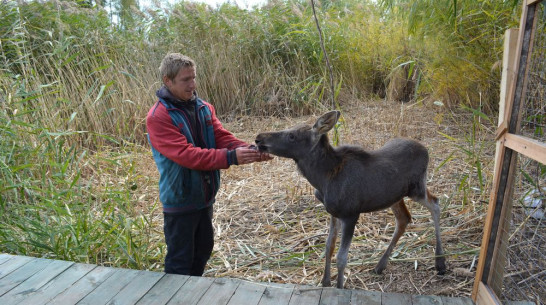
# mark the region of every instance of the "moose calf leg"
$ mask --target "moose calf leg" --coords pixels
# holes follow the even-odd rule
[[[346,266],[349,248],[351,243],[354,232],[355,226],[359,217],[358,213],[354,218],[348,218],[340,219],[342,226],[341,244],[336,257],[337,263],[338,273],[337,284],[337,288],[343,289],[344,281],[344,270]]]
[[[405,231],[407,225],[411,220],[411,216],[407,208],[404,203],[404,199],[402,199],[391,207],[396,219],[396,227],[393,236],[389,245],[387,249],[374,269],[375,273],[381,274],[386,267],[389,257],[397,243],[399,239]]]
[[[331,216],[329,233],[326,244],[325,254],[326,262],[323,277],[321,282],[323,287],[329,287],[331,284],[331,276],[330,272],[331,266],[331,260],[335,247],[337,236],[339,231],[340,223],[337,218]]]
[[[440,234],[440,210],[439,201],[437,197],[430,193],[430,192],[427,188],[426,195],[426,199],[418,201],[423,204],[431,213],[434,224],[435,230],[436,245],[435,254],[436,254],[435,265],[436,269],[440,275],[444,274],[446,270],[446,265],[445,260]]]

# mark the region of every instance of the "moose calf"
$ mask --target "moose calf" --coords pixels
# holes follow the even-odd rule
[[[331,111],[321,116],[313,126],[303,125],[282,131],[262,133],[257,136],[255,142],[259,150],[281,157],[290,158],[295,161],[299,170],[315,189],[315,197],[323,203],[327,212],[331,215],[330,228],[326,246],[326,262],[322,283],[323,287],[330,286],[330,266],[338,231],[341,226],[341,243],[337,256],[338,275],[337,280],[337,288],[343,288],[344,280],[343,274],[347,263],[348,252],[356,224],[360,214],[391,208],[396,218],[396,227],[390,244],[373,271],[380,275],[386,267],[389,256],[411,219],[410,214],[404,202],[406,196],[423,205],[431,212],[434,223],[436,243],[436,257],[435,266],[439,274],[444,274],[446,269],[441,242],[439,225],[440,209],[437,198],[429,192],[426,186],[426,177],[429,156],[426,148],[414,140],[406,139],[393,139],[377,150],[367,151],[360,147],[344,145],[335,148],[330,145],[327,132],[332,129],[339,119],[340,111]]]

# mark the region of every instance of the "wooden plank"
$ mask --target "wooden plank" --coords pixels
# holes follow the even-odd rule
[[[509,225],[510,227],[512,205],[513,183],[515,177],[514,173],[516,168],[517,154],[513,153],[509,168],[507,173],[506,186],[503,196],[501,211],[497,211],[497,225],[493,228],[496,232],[496,238],[494,242],[494,248],[491,254],[487,254],[490,261],[489,275],[486,282],[490,286],[492,290],[500,293],[502,290],[502,282],[504,270],[506,250],[508,245]]]
[[[12,256],[5,262],[15,270],[6,275],[0,282],[1,287],[13,286],[0,298],[0,304],[121,304],[223,304],[234,305],[238,304],[253,305],[284,304],[307,305],[325,304],[330,305],[341,304],[394,305],[398,304],[429,305],[471,305],[472,301],[467,298],[454,298],[431,296],[414,296],[395,293],[383,293],[372,291],[348,290],[269,283],[270,284],[254,283],[235,279],[192,277],[155,272],[101,267],[88,264],[76,264],[71,262],[24,257]]]
[[[135,304],[140,305],[159,305],[166,304],[174,295],[179,289],[190,277],[186,275],[166,274],[148,291],[148,293]]]
[[[27,295],[24,299],[20,301],[19,305],[27,305],[48,304],[52,299],[72,285],[96,267],[96,265],[86,264],[73,264],[72,266],[57,276],[56,278],[49,282],[34,293]]]
[[[290,300],[294,290],[295,285],[287,284],[269,283],[264,292],[262,296],[258,305],[268,305],[289,304]]]
[[[496,207],[492,233],[490,240],[495,243],[487,248],[487,259],[484,269],[488,272],[487,279],[482,278],[491,290],[497,294],[501,295],[503,282],[506,250],[508,243],[508,233],[510,230],[513,184],[517,159],[515,152],[509,162],[508,172],[504,170],[507,166],[503,164],[503,175],[506,182],[506,188],[500,191],[504,191],[500,207]],[[517,89],[516,89],[509,123],[508,132],[504,137],[504,146],[507,147],[506,143],[506,139],[511,137],[510,133],[515,134],[519,133],[522,117],[522,110],[526,94],[528,78],[528,67],[530,63],[531,56],[534,43],[533,43],[537,26],[538,15],[538,11],[535,6],[530,6],[527,11],[524,26],[525,27],[522,47],[519,60]],[[528,46],[527,51],[523,50],[524,46]]]
[[[507,126],[507,121],[505,121],[506,115],[507,114],[506,107],[509,103],[510,96],[508,94],[509,89],[513,86],[514,80],[516,76],[516,68],[517,64],[515,56],[517,52],[516,52],[518,40],[519,29],[516,28],[506,29],[504,36],[503,54],[502,73],[500,87],[499,114],[498,124],[500,127],[503,123]]]
[[[7,261],[13,258],[15,256],[3,253],[0,253],[0,264],[2,264]]]
[[[484,269],[488,271],[483,274],[482,283],[487,283],[493,288],[499,289],[494,291],[500,292],[503,277],[504,267],[501,260],[505,254],[501,252],[505,247],[502,243],[502,237],[510,231],[503,231],[509,228],[510,221],[508,212],[511,211],[513,187],[517,162],[517,153],[511,150],[504,150],[509,154],[505,156],[501,173],[503,181],[497,192],[495,206],[491,220],[491,227],[488,247],[486,251],[486,258]],[[481,251],[485,251],[482,247]]]
[[[412,304],[412,299],[411,295],[404,294],[398,293],[382,293],[382,304],[387,305],[405,305]]]
[[[33,258],[24,256],[12,256],[12,258],[0,265],[0,279],[1,279],[15,270],[33,260]]]
[[[444,305],[440,296],[426,295],[412,295],[412,304],[415,305]]]
[[[527,0],[527,4],[526,2],[527,6],[528,6],[540,3],[542,0]]]
[[[516,70],[517,62],[515,57],[518,39],[518,29],[507,29],[505,32],[503,62],[501,84],[499,107],[499,127],[497,130],[495,139],[496,143],[495,162],[498,162],[501,154],[501,150],[505,148],[503,139],[500,138],[505,135],[508,130],[508,121],[505,121],[505,112],[510,113],[505,111],[506,105],[509,104],[509,97],[507,94],[506,89],[514,85],[514,80],[516,76]],[[501,220],[502,225],[501,230],[505,232],[509,228],[505,227],[511,223],[505,219]],[[501,239],[500,240],[501,246],[506,245],[508,234],[500,234]],[[510,211],[506,210],[503,216],[506,217],[510,217]],[[501,253],[505,252],[505,249],[501,249]],[[496,183],[494,190],[499,186]],[[492,195],[491,198],[496,198],[496,195]],[[503,209],[507,209],[506,205]],[[504,264],[504,263],[500,261],[498,262]],[[484,255],[487,253],[485,250]]]
[[[227,304],[235,292],[240,283],[240,281],[228,278],[216,278],[210,287],[202,297],[197,304],[200,305],[208,305],[212,304],[223,305]]]
[[[33,293],[45,285],[53,279],[58,275],[67,269],[75,263],[71,262],[57,260],[50,260],[48,265],[44,268],[38,272],[34,274],[28,278],[23,282],[12,289],[7,293],[0,297],[0,303],[7,304],[17,304],[29,294]]]
[[[213,283],[215,279],[205,277],[201,277],[191,276],[171,299],[167,304],[171,305],[175,304],[179,304],[183,305],[188,304],[196,304]]]
[[[311,288],[307,286],[301,286],[299,285],[295,287],[290,300],[289,305],[310,305],[310,304],[314,305],[319,304],[320,299],[322,291],[322,288],[319,287],[315,288]]]
[[[478,292],[475,303],[478,305],[501,305],[501,303],[495,295],[493,291],[486,286],[483,282],[479,282],[479,287]]]
[[[371,291],[355,290],[352,292],[351,299],[351,304],[360,304],[377,305],[381,305],[381,292],[375,291]]]
[[[134,304],[146,294],[159,280],[163,277],[164,273],[141,270],[138,273],[135,278],[119,291],[113,298],[109,300],[109,304],[124,305],[129,305]]]
[[[543,143],[536,140],[527,138],[519,135],[511,134],[506,134],[503,138],[504,144],[505,146],[537,161],[541,162],[542,164],[546,164],[546,143]]]
[[[320,305],[343,305],[347,304],[347,305],[351,303],[351,297],[352,291],[347,289],[340,289],[328,287],[323,289],[321,295],[320,301]]]
[[[251,305],[258,304],[267,286],[266,284],[257,283],[253,283],[248,281],[241,280],[241,282],[237,288],[237,289],[229,301],[227,305],[233,305],[246,304]]]
[[[77,303],[81,305],[88,304],[92,305],[105,304],[109,303],[109,300],[113,298],[116,294],[130,282],[135,278],[139,271],[135,270],[119,269],[115,269],[114,268],[115,272],[81,300]]]
[[[443,305],[474,305],[474,302],[471,300],[473,299],[462,297],[447,297],[443,296],[441,297]]]
[[[495,215],[499,187],[501,183],[501,173],[503,169],[503,164],[507,151],[502,142],[497,142],[498,146],[498,152],[495,159],[493,183],[492,187],[483,229],[484,232],[482,238],[480,253],[476,270],[476,275],[472,294],[472,298],[475,302],[477,296],[478,288],[478,283],[487,278],[488,274],[484,274],[486,262],[489,258],[487,256],[487,250],[489,246],[490,237],[493,229],[493,219]]]
[[[19,268],[15,269],[15,270],[4,277],[2,279],[0,282],[0,296],[5,294],[36,273],[43,269],[53,262],[50,260],[44,259],[34,258]]]
[[[95,268],[80,279],[61,293],[52,299],[48,304],[57,304],[61,305],[70,304],[75,304],[100,285],[115,273],[116,269],[99,266]]]

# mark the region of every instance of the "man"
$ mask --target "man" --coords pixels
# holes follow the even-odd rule
[[[167,248],[165,263],[165,272],[198,276],[202,275],[212,252],[214,242],[212,221],[213,205],[220,182],[220,170],[232,166],[273,159],[270,155],[260,153],[250,145],[238,139],[224,128],[216,116],[214,107],[196,96],[196,66],[193,60],[179,53],[169,53],[162,61],[159,72],[164,85],[156,92],[158,100],[151,108],[147,116],[148,138],[152,148],[153,156],[160,174],[159,187],[159,196],[163,206],[164,218],[164,231]]]

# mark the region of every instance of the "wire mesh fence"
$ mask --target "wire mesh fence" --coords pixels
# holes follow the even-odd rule
[[[524,136],[545,142],[546,132],[546,12],[544,1],[537,5],[537,14],[536,27],[526,75],[527,80],[524,103],[522,109],[522,116],[520,132]]]
[[[509,300],[524,300],[531,301],[537,304],[546,304],[546,180],[546,165],[520,154],[518,158],[516,174],[513,187],[513,202],[512,206],[509,232],[502,232],[508,235],[506,246],[505,263],[502,294],[502,299]],[[526,137],[545,143],[546,139],[546,15],[545,1],[541,1],[537,6],[534,36],[531,45],[526,74],[525,94],[522,102],[520,128],[519,134]]]
[[[546,304],[546,218],[545,214],[546,192],[546,166],[532,159],[519,154],[518,167],[514,187],[512,214],[509,232],[502,232],[508,236],[503,285],[502,299],[517,301],[525,300],[540,304]]]

